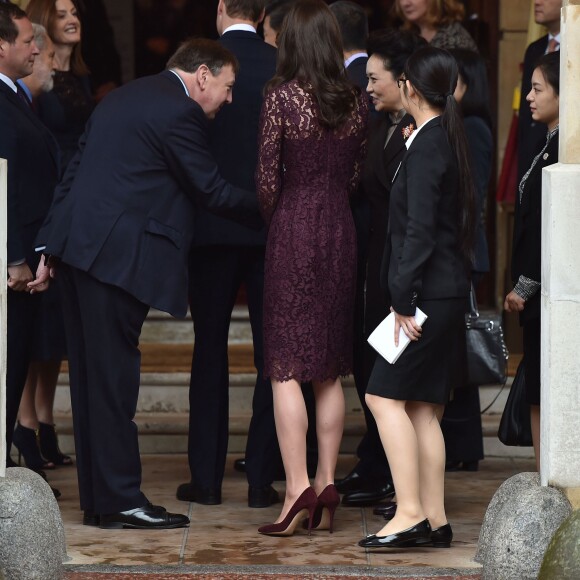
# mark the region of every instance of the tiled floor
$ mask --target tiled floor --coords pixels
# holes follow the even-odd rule
[[[372,514],[372,509],[339,508],[335,533],[319,532],[309,537],[303,530],[289,538],[270,537],[257,534],[258,525],[274,521],[280,506],[263,509],[249,509],[246,502],[247,486],[244,475],[233,471],[234,456],[229,456],[223,491],[223,505],[206,506],[181,502],[174,498],[177,484],[188,480],[187,458],[183,455],[143,456],[143,490],[152,502],[163,505],[169,510],[188,514],[192,523],[188,529],[149,531],[112,531],[82,526],[76,487],[75,468],[61,468],[49,474],[49,482],[63,493],[59,501],[66,531],[69,560],[67,579],[96,578],[90,573],[102,572],[106,577],[116,572],[155,572],[154,577],[163,578],[189,571],[206,572],[207,578],[262,577],[262,573],[279,573],[284,577],[336,578],[351,575],[360,578],[368,576],[418,578],[432,577],[435,573],[440,578],[479,577],[478,564],[473,561],[480,527],[485,510],[494,492],[503,481],[516,473],[534,469],[531,460],[500,458],[485,459],[477,473],[459,472],[447,474],[447,512],[456,537],[451,549],[416,548],[369,553],[355,545],[359,539],[380,529],[382,520]],[[347,473],[354,463],[353,456],[340,457],[338,476]],[[282,492],[284,483],[278,481],[274,486]]]

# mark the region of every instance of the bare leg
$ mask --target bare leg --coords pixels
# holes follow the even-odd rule
[[[315,491],[319,495],[327,485],[334,483],[334,477],[337,459],[344,426],[345,406],[344,396],[340,379],[321,382],[313,382],[313,386],[316,403],[316,428],[318,443],[318,462],[314,486]]]
[[[54,424],[53,410],[56,387],[58,378],[60,371],[61,361],[46,361],[34,363],[37,370],[37,383],[35,401],[36,414],[40,422],[50,425]]]
[[[410,418],[405,409],[406,402],[367,394],[366,401],[376,421],[381,439],[391,470],[394,486],[397,491],[397,510],[394,518],[383,527],[376,535],[384,536],[407,529],[425,519],[425,512],[421,504],[420,493],[419,447],[416,433]]]
[[[419,457],[420,495],[422,505],[433,529],[437,528],[447,523],[444,506],[445,449],[444,441],[439,422],[440,411],[444,406],[421,402],[407,402],[406,409],[414,428],[417,437]]]
[[[24,427],[35,430],[39,428],[38,419],[35,406],[35,398],[38,376],[38,363],[32,362],[30,365],[19,408],[18,417],[20,424]]]
[[[294,380],[283,382],[272,380],[274,411],[276,430],[286,476],[286,494],[282,511],[276,523],[281,522],[297,499],[310,484],[307,472],[306,453],[306,435],[308,424],[307,412],[300,384]]]
[[[538,473],[540,470],[540,405],[530,405],[530,413],[531,425],[532,437],[536,462],[536,466]]]

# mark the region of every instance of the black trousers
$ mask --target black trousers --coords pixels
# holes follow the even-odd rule
[[[58,283],[61,288],[69,364],[71,398],[81,509],[103,514],[129,510],[143,505],[148,501],[141,491],[141,465],[139,452],[137,427],[134,422],[140,383],[140,365],[139,336],[149,308],[124,290],[101,282],[84,272],[63,264],[58,273]]]
[[[263,314],[264,246],[208,246],[193,248],[190,257],[190,302],[195,334],[195,344],[192,363],[190,390],[190,417],[188,451],[192,481],[203,488],[221,488],[224,473],[229,433],[229,392],[228,337],[232,311],[242,281],[246,286],[257,376],[252,403],[252,415],[246,449],[246,468],[249,485],[257,487],[271,484],[281,462],[275,428],[271,382],[263,378]]]
[[[18,292],[8,289],[7,294],[7,364],[6,387],[6,454],[10,453],[14,428],[31,358],[36,329],[36,323],[40,307],[40,295],[31,295],[26,292]]]

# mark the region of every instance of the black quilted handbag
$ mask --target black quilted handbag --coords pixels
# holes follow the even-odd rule
[[[467,354],[468,386],[477,386],[489,384],[504,384],[507,377],[507,365],[508,353],[501,324],[501,316],[494,313],[480,314],[478,310],[473,286],[470,293],[470,312],[465,316]]]

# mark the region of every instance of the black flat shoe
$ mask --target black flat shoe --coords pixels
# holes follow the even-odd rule
[[[82,524],[86,526],[91,526],[96,527],[100,525],[100,515],[95,513],[93,510],[84,510],[83,515]]]
[[[191,481],[178,486],[176,496],[178,500],[183,501],[199,503],[205,505],[217,505],[222,503],[221,493],[221,489],[217,488],[201,488]]]
[[[432,530],[431,535],[431,546],[438,548],[450,548],[451,542],[453,538],[453,534],[452,529],[449,523],[448,523],[443,526]]]
[[[247,472],[246,471],[246,461],[245,456],[244,458],[236,459],[234,462],[234,470],[243,473]]]
[[[395,494],[395,490],[392,484],[387,482],[378,487],[355,491],[345,494],[342,499],[342,505],[349,507],[363,507],[372,506],[384,500],[392,498]]]
[[[136,529],[169,529],[185,527],[189,525],[190,521],[187,517],[181,514],[174,514],[166,511],[164,507],[147,504],[145,506],[117,513],[100,515],[99,527],[102,529],[121,529],[125,528]]]
[[[427,518],[419,523],[405,530],[386,536],[371,535],[359,541],[358,545],[365,548],[383,548],[414,547],[425,546],[431,542],[431,528]]]
[[[267,486],[257,487],[249,486],[248,491],[248,506],[251,508],[264,508],[280,502],[279,493],[270,485],[265,485]]]
[[[393,518],[396,512],[397,508],[397,503],[395,502],[389,501],[385,503],[377,506],[373,510],[373,514],[384,517],[384,518],[389,520]]]
[[[450,472],[463,471],[474,472],[478,471],[479,467],[479,463],[476,459],[476,461],[452,461],[446,462],[445,467],[445,472]]]
[[[360,475],[355,468],[345,477],[335,481],[335,487],[339,493],[343,494],[363,489],[370,486],[376,485],[376,483],[366,476]]]

